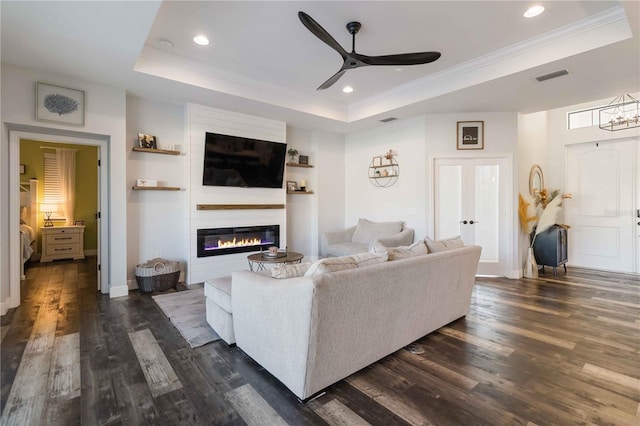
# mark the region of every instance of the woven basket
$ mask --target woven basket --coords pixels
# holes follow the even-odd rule
[[[154,258],[143,264],[137,265],[135,271],[136,281],[141,292],[165,291],[176,286],[178,282],[180,274],[180,263],[176,261],[172,261],[160,258]]]
[[[136,276],[136,281],[139,288],[141,292],[165,291],[171,288],[175,288],[178,282],[180,274],[180,271],[176,271],[171,273],[147,277]]]

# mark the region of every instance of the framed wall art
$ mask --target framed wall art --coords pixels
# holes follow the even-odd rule
[[[457,124],[457,150],[477,150],[484,149],[484,121],[459,121]]]
[[[85,122],[85,92],[77,89],[67,88],[40,82],[36,82],[36,120],[41,121],[53,122],[79,126],[84,126]]]
[[[144,148],[157,149],[157,141],[155,136],[142,133],[139,133],[138,138],[138,144],[140,148]]]

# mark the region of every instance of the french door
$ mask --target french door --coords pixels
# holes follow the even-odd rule
[[[565,210],[565,222],[570,226],[568,239],[569,243],[568,252],[570,265],[606,270],[635,273],[640,272],[640,168],[640,141],[637,137],[618,141],[596,142],[568,146],[567,151],[567,189],[574,197],[562,203]]]
[[[504,158],[476,158],[472,159],[442,158],[434,161],[434,238],[439,239],[461,236],[466,245],[478,245],[483,248],[477,274],[505,276],[505,256],[508,238],[507,224],[503,223],[506,216],[508,189],[507,178],[508,160]]]

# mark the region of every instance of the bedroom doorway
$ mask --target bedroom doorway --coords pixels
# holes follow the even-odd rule
[[[100,216],[97,220],[97,240],[96,253],[99,257],[99,265],[97,273],[99,290],[103,293],[109,293],[109,272],[110,268],[109,241],[106,228],[99,223],[108,219],[109,201],[108,151],[109,137],[98,135],[82,134],[79,138],[75,132],[59,131],[37,128],[9,129],[9,205],[17,207],[9,209],[9,222],[19,224],[20,204],[19,184],[21,180],[20,167],[20,141],[24,139],[46,143],[60,143],[76,145],[84,145],[96,147],[102,166],[97,168],[99,186],[97,190]],[[21,259],[20,242],[20,229],[16,226],[9,228],[9,292],[9,296],[6,300],[6,308],[17,307],[20,303],[20,263]]]
[[[73,252],[73,257],[77,259],[77,242],[45,247],[41,228],[44,215],[37,207],[43,203],[53,203],[59,210],[51,215],[52,223],[57,226],[82,225],[82,253],[87,256],[97,256],[99,265],[99,221],[96,214],[99,210],[99,148],[93,145],[38,141],[21,139],[20,146],[21,182],[25,178],[37,180],[38,193],[27,198],[36,200],[34,205],[23,205],[24,198],[21,193],[21,211],[26,210],[31,212],[26,221],[37,236],[34,248],[36,252],[31,259],[37,261],[39,254],[54,258],[60,258],[59,252],[65,255]],[[56,152],[57,148],[67,150],[72,157],[74,174],[73,183],[65,190],[70,192],[67,198],[64,194],[64,184],[58,179],[59,165]],[[73,209],[69,214],[71,219],[66,220],[62,199],[73,199]],[[69,228],[69,232],[77,232],[76,228]],[[67,239],[59,241],[64,244]]]

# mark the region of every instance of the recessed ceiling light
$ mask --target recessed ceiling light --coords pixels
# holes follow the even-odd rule
[[[546,9],[542,6],[540,5],[536,5],[531,7],[525,12],[523,16],[527,18],[531,18],[539,15]]]
[[[346,86],[341,90],[345,93],[349,93],[353,92],[354,88],[350,86]]]
[[[394,70],[399,72],[403,71],[403,68],[395,68]]]
[[[199,45],[204,46],[208,45],[210,43],[208,38],[206,36],[202,35],[198,35],[193,38],[193,40],[194,42]]]
[[[170,41],[166,40],[163,39],[158,42],[158,45],[163,48],[172,48],[173,46],[173,45]]]

